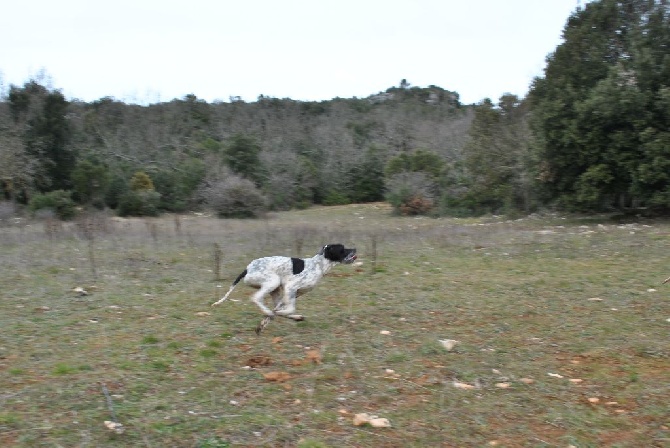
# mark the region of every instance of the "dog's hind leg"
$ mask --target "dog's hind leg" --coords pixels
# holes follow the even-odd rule
[[[255,332],[258,336],[265,329],[274,318],[274,316],[265,316],[258,325],[255,330]]]
[[[272,310],[267,307],[264,302],[264,296],[268,294],[272,294],[275,290],[279,288],[281,281],[280,277],[277,275],[272,275],[274,276],[269,276],[263,279],[263,281],[260,285],[258,291],[252,295],[251,299],[261,310],[266,316],[274,316],[275,314]]]
[[[283,292],[283,288],[280,286],[271,292],[270,295],[271,298],[274,306],[273,311],[277,311],[283,307],[282,298]]]
[[[270,295],[273,301],[274,307],[273,311],[275,312],[279,310],[283,305],[281,300],[282,296],[282,289],[283,288],[279,287],[270,293]],[[269,324],[273,320],[274,316],[265,316],[261,321],[255,330],[256,334],[259,335]]]
[[[285,285],[284,286],[284,292],[282,300],[283,305],[281,309],[277,310],[276,314],[291,318],[293,318],[288,316],[296,316],[295,312],[296,310],[296,300],[298,293],[298,288],[290,283]]]

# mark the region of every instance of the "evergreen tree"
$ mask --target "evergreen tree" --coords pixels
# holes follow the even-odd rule
[[[72,181],[78,201],[82,203],[94,203],[99,206],[103,207],[103,199],[109,186],[110,178],[107,166],[92,162],[88,160],[83,160],[77,164],[72,173]]]
[[[411,153],[402,153],[392,158],[388,161],[384,170],[384,174],[388,178],[400,173],[409,172],[424,172],[436,179],[443,173],[445,163],[439,155],[430,151],[419,149]]]
[[[670,5],[665,0],[650,11],[643,14],[643,30],[633,35],[633,46],[636,52],[636,57],[633,62],[636,82],[643,95],[644,107],[648,115],[646,125],[640,134],[640,159],[632,175],[632,194],[643,199],[648,206],[666,210],[670,209]]]
[[[464,177],[466,189],[462,196],[449,199],[453,205],[460,203],[468,203],[472,212],[511,212],[517,210],[527,211],[531,208],[532,170],[527,123],[528,108],[527,104],[514,95],[506,94],[501,97],[496,107],[489,99],[482,101],[475,109],[475,116],[469,132],[469,139],[464,147],[462,167],[467,171]]]
[[[348,196],[354,202],[372,202],[382,200],[384,196],[384,175],[383,164],[378,149],[374,147],[370,147],[366,152],[364,157],[360,164],[353,167],[348,175],[350,192]]]
[[[62,189],[66,190],[72,187],[70,176],[77,160],[70,144],[71,130],[66,117],[68,104],[61,92],[57,91],[51,91],[34,80],[26,83],[23,88],[11,86],[8,98],[12,115],[15,123],[23,127],[24,131],[22,136],[27,154],[38,161],[38,169],[34,178],[35,186],[38,190],[43,192]]]
[[[533,107],[533,128],[538,139],[541,163],[540,178],[548,199],[570,209],[589,211],[640,205],[653,205],[670,208],[670,181],[668,174],[670,151],[667,145],[670,119],[666,92],[670,89],[670,9],[665,1],[633,0],[603,0],[589,3],[570,17],[563,32],[564,41],[548,59],[544,77],[535,80],[530,95]]]
[[[253,181],[258,185],[263,177],[261,169],[260,157],[261,147],[253,137],[243,134],[238,133],[231,137],[225,151],[225,159],[227,164],[233,172]]]

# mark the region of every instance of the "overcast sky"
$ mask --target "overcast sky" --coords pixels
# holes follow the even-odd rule
[[[505,92],[525,96],[532,78],[542,75],[546,57],[561,43],[561,33],[568,17],[585,0],[282,0],[97,0],[0,0],[0,78],[4,93],[10,84],[21,85],[44,69],[54,88],[61,89],[67,98],[91,101],[107,96],[130,102],[150,103],[171,100],[191,93],[209,102],[239,96],[246,101],[255,101],[259,95],[298,100],[328,100],[334,98],[365,97],[398,85],[403,78],[415,87],[434,85],[459,93],[462,103],[476,103],[487,97],[496,100]]]

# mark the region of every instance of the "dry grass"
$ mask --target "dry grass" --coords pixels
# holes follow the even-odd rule
[[[669,286],[660,284],[667,276],[670,226],[666,221],[618,225],[606,220],[563,220],[556,217],[530,218],[517,221],[396,218],[382,203],[281,213],[262,221],[219,220],[202,216],[145,220],[117,220],[101,217],[56,228],[36,222],[0,228],[0,445],[4,446],[291,447],[557,446],[667,446],[670,442],[668,399],[670,395]],[[259,338],[252,332],[262,315],[247,300],[250,290],[240,286],[230,301],[217,308],[209,308],[251,258],[269,254],[309,256],[328,241],[357,246],[362,266],[339,266],[313,291],[299,300],[299,311],[308,317],[302,324],[276,319]],[[362,412],[388,418],[392,428],[355,427],[353,415]],[[121,435],[106,427],[103,421],[115,419],[125,427]],[[461,341],[451,352],[443,349],[440,338]],[[73,292],[74,287],[83,287],[89,295]],[[455,388],[455,381],[474,388]],[[215,264],[217,245],[222,257]]]

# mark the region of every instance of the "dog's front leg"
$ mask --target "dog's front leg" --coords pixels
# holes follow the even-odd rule
[[[276,314],[284,316],[294,315],[296,308],[296,299],[298,291],[296,287],[292,285],[286,285],[284,288],[284,292],[282,300],[282,307],[278,310]]]
[[[273,320],[275,316],[278,316],[290,319],[296,321],[302,321],[305,319],[303,315],[297,314],[285,314],[284,305],[284,301],[279,301],[276,305],[273,311],[275,315],[269,315],[263,318],[255,330],[256,334],[259,335],[269,324]]]
[[[305,319],[303,315],[295,313],[296,309],[296,302],[299,291],[297,288],[292,288],[286,287],[284,296],[282,301],[284,305],[281,309],[277,311],[277,315],[291,319],[295,321],[302,321]]]

